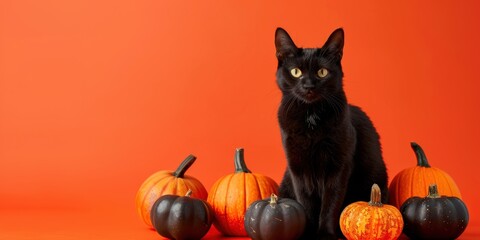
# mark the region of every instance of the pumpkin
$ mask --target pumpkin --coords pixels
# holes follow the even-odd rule
[[[211,206],[215,216],[214,225],[219,231],[225,235],[234,236],[247,236],[244,226],[244,215],[248,206],[255,201],[263,199],[269,196],[273,193],[277,194],[278,188],[278,184],[272,179],[263,175],[251,172],[246,166],[244,158],[244,150],[240,148],[236,150],[234,162],[235,168],[235,172],[227,175],[217,180],[212,186],[208,196],[208,201]]]
[[[437,183],[439,191],[446,195],[455,196],[461,199],[461,195],[459,189],[453,179],[445,172],[435,167],[431,167],[422,148],[412,141],[411,146],[416,155],[417,161],[417,166],[405,169],[400,172],[393,178],[389,188],[389,203],[399,208],[409,198],[414,196],[423,197],[428,194],[427,190],[430,183],[434,182]]]
[[[466,206],[462,200],[457,197],[445,196],[440,196],[439,194],[437,184],[429,185],[428,194],[425,198],[415,197],[409,198],[401,207],[401,212],[405,222],[404,233],[412,239],[454,239],[461,235],[466,228],[469,220],[469,215]]]
[[[378,185],[374,184],[371,191],[371,198],[370,202],[358,201],[347,206],[342,212],[340,216],[340,228],[342,232],[347,239],[378,240],[390,240],[396,239],[402,234],[403,222],[402,216],[397,208],[391,205],[381,203],[381,191]]]
[[[248,236],[254,240],[285,240],[298,239],[303,234],[306,224],[306,216],[304,208],[296,201],[291,199],[285,198],[278,199],[276,195],[272,193],[269,199],[254,201],[248,208],[245,214],[244,223]]]
[[[189,188],[193,191],[192,197],[206,200],[208,195],[207,191],[200,181],[193,177],[184,174],[195,161],[196,157],[192,155],[189,155],[174,172],[168,171],[158,171],[145,180],[139,189],[136,195],[136,208],[139,215],[148,226],[152,226],[150,215],[151,209],[156,200],[160,197],[167,194],[178,195],[185,195]]]
[[[185,239],[201,239],[210,229],[213,220],[210,207],[206,201],[189,197],[193,191],[189,190],[184,197],[173,195],[165,195],[159,198],[153,205],[151,213],[151,220],[154,228],[160,235],[167,238],[180,240]]]

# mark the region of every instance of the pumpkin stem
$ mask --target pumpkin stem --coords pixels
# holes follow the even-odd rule
[[[431,184],[428,189],[428,193],[427,197],[430,198],[440,198],[439,191],[438,193],[438,188],[436,184]]]
[[[275,207],[277,204],[278,198],[273,192],[270,197],[270,199],[269,203],[272,208],[276,208]]]
[[[425,154],[423,150],[417,143],[413,142],[411,142],[411,146],[415,153],[417,158],[417,166],[429,168],[431,167],[428,162]]]
[[[381,202],[381,191],[378,185],[374,183],[371,189],[371,198],[369,204],[371,206],[375,206],[382,207],[383,205]]]
[[[188,190],[185,195],[187,197],[191,197],[192,191],[193,190],[189,189]]]
[[[190,154],[179,166],[173,174],[173,176],[179,178],[183,178],[185,173],[191,166],[194,162],[195,162],[196,158],[194,155]]]
[[[242,148],[237,148],[236,150],[234,162],[235,168],[235,173],[239,173],[242,172],[247,173],[251,173],[251,172],[247,167],[245,163],[244,156],[244,149]]]

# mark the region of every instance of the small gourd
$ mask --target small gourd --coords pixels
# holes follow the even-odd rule
[[[415,197],[409,198],[401,207],[401,212],[405,221],[404,233],[412,239],[454,239],[460,236],[466,228],[469,220],[469,216],[467,208],[463,201],[457,197],[447,196],[439,196],[437,184],[431,184],[428,189],[428,194],[425,198]]]
[[[353,239],[358,240],[395,240],[401,235],[403,227],[402,215],[397,208],[391,205],[381,203],[381,192],[378,184],[373,184],[371,192],[371,198],[370,202],[358,201],[347,206],[342,212],[340,218],[340,228],[345,237],[349,240]]]
[[[212,224],[213,218],[211,211],[211,209],[206,201],[189,197],[193,191],[189,190],[185,196],[169,195],[165,195],[159,198],[153,205],[151,213],[151,219],[154,229],[162,236],[171,239],[181,240],[196,239],[201,239],[209,230]]]
[[[244,222],[246,231],[249,237],[255,240],[287,240],[298,239],[303,234],[306,224],[306,215],[303,206],[293,199],[283,198],[279,198],[273,193],[269,199],[255,201],[250,205],[245,214],[245,218]]]

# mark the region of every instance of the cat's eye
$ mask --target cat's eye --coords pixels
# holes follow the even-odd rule
[[[321,78],[323,78],[327,76],[328,74],[328,70],[324,68],[320,68],[322,69],[318,70],[317,75]]]
[[[300,69],[298,68],[294,68],[290,70],[290,72],[293,77],[298,78],[302,76],[302,73]]]

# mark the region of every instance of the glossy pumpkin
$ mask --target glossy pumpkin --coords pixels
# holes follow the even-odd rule
[[[171,239],[183,240],[184,239],[201,239],[209,230],[213,220],[210,207],[207,202],[199,199],[196,199],[189,197],[192,192],[190,189],[185,196],[169,195],[165,195],[159,198],[153,205],[151,213],[151,221],[156,231],[162,236]]]
[[[383,204],[381,202],[381,192],[378,184],[373,184],[371,192],[371,198],[370,202],[365,202],[361,201],[350,204],[342,211],[340,218],[340,227],[342,232],[347,239],[364,240],[392,240],[396,239],[401,235],[403,226],[403,220],[401,214],[397,208],[391,205]]]
[[[254,240],[285,240],[298,239],[303,233],[307,219],[306,220],[305,210],[302,205],[293,199],[283,198],[279,199],[273,192],[269,199],[255,201],[249,206],[245,215],[245,229],[247,232],[248,236]]]
[[[415,153],[417,158],[417,166],[405,169],[400,172],[393,178],[389,188],[389,203],[399,208],[408,198],[416,196],[421,197],[426,197],[429,184],[433,182],[437,183],[439,191],[446,195],[455,196],[461,199],[461,195],[459,189],[453,179],[445,172],[437,168],[430,166],[423,150],[418,144],[412,142],[411,146]]]
[[[152,226],[150,215],[152,207],[156,200],[163,195],[179,195],[183,196],[187,193],[188,189],[192,189],[193,192],[192,197],[206,200],[208,195],[207,191],[200,181],[193,177],[184,174],[195,161],[196,157],[192,155],[189,155],[174,172],[168,171],[160,171],[155,173],[145,180],[139,189],[136,195],[136,206],[137,212],[142,219],[148,226]]]
[[[214,183],[209,193],[208,201],[212,208],[215,216],[214,225],[219,231],[226,235],[233,236],[247,236],[244,226],[244,215],[248,206],[255,201],[269,197],[273,193],[277,194],[278,188],[278,184],[272,179],[263,175],[251,172],[246,166],[244,158],[244,150],[240,148],[236,150],[235,159],[235,172],[221,178]]]
[[[469,220],[469,215],[466,206],[462,200],[456,197],[440,196],[438,192],[437,186],[434,184],[429,187],[429,193],[425,198],[413,197],[407,200],[401,207],[401,212],[405,221],[404,233],[412,239],[454,239],[460,236],[466,228]]]

